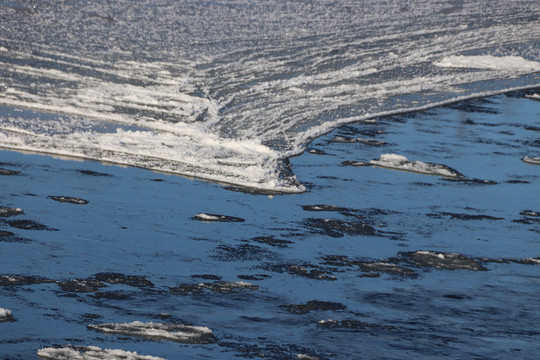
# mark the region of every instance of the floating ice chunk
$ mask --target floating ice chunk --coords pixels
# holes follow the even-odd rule
[[[11,312],[9,309],[1,308],[0,309],[0,318],[4,317],[11,316],[12,313]]]
[[[433,64],[437,66],[447,68],[464,68],[488,70],[493,70],[519,72],[527,73],[540,71],[540,63],[535,61],[530,61],[518,56],[501,56],[484,55],[480,56],[451,56],[445,57],[439,61]]]
[[[530,164],[536,165],[540,165],[540,157],[534,157],[526,156],[522,158],[522,162],[523,161]]]
[[[75,197],[67,196],[49,196],[49,198],[58,202],[64,202],[81,205],[87,204],[90,202],[89,201],[84,199]]]
[[[442,164],[430,163],[419,161],[410,161],[404,156],[396,154],[382,154],[379,159],[369,160],[369,164],[381,167],[430,175],[435,175],[453,178],[463,178],[463,175],[454,169]]]
[[[135,352],[126,351],[114,349],[104,349],[94,346],[76,346],[66,345],[59,348],[55,348],[49,347],[40,349],[37,354],[40,357],[45,359],[64,360],[164,360],[163,358],[151,356],[139,355]]]
[[[9,309],[3,308],[0,307],[0,322],[5,322],[14,321],[14,319],[12,315],[12,313]]]
[[[531,99],[536,100],[540,100],[540,94],[535,93],[531,95],[525,95],[525,97]]]
[[[229,216],[225,215],[215,214],[199,213],[194,216],[194,219],[197,220],[205,222],[244,222],[245,220],[241,218],[237,217]]]
[[[174,323],[154,323],[152,322],[146,323],[136,321],[129,323],[113,323],[88,325],[88,328],[108,334],[118,334],[130,336],[138,336],[153,339],[161,339],[184,343],[201,344],[205,344],[213,342],[215,338],[210,329],[206,327],[193,326]]]

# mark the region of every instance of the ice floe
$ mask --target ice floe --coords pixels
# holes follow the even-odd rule
[[[241,218],[237,217],[224,215],[216,214],[199,213],[194,216],[194,219],[199,221],[206,222],[244,222],[245,220]]]
[[[453,178],[464,178],[463,174],[443,164],[429,163],[418,161],[409,161],[406,156],[395,154],[382,154],[379,159],[369,160],[369,164],[376,166],[392,169],[419,173],[429,175],[434,175]]]
[[[157,323],[151,322],[145,323],[138,321],[127,323],[116,323],[94,324],[88,325],[88,328],[108,334],[115,334],[142,337],[150,339],[157,339],[168,340],[182,343],[201,344],[205,344],[214,342],[215,338],[211,330],[206,327],[196,326],[174,323]]]
[[[145,355],[140,355],[135,352],[113,349],[102,349],[96,346],[78,346],[66,345],[61,347],[48,347],[40,349],[37,354],[41,358],[55,360],[166,360],[162,358]]]
[[[527,162],[525,163],[536,165],[540,165],[540,157],[523,156],[522,161]]]
[[[0,322],[7,322],[14,321],[14,318],[12,314],[11,310],[4,308],[0,307]]]
[[[75,197],[67,196],[49,196],[49,198],[55,201],[60,202],[64,202],[81,205],[87,204],[90,202],[87,200]]]

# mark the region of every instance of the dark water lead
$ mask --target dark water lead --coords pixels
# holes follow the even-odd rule
[[[140,355],[135,352],[126,351],[117,349],[104,349],[94,346],[81,346],[63,345],[65,346],[48,347],[40,349],[37,354],[41,359],[58,360],[91,359],[100,360],[101,359],[105,360],[112,359],[141,360],[165,360],[165,359],[158,357],[144,355]]]
[[[87,200],[75,197],[67,196],[49,196],[48,198],[58,202],[63,202],[81,205],[87,204],[90,202]]]
[[[140,337],[146,338],[152,340],[166,340],[183,343],[196,344],[208,344],[216,341],[215,337],[210,329],[206,327],[196,326],[174,323],[156,323],[152,322],[146,323],[136,321],[128,323],[116,323],[94,324],[88,325],[88,329],[99,331],[108,334],[113,334]]]

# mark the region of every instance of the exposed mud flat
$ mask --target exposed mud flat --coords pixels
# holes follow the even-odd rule
[[[534,358],[539,352],[540,301],[536,293],[540,271],[538,244],[540,220],[536,190],[540,185],[540,168],[520,160],[526,155],[536,156],[538,132],[534,129],[540,104],[517,94],[433,110],[382,118],[372,123],[350,124],[314,141],[304,155],[291,159],[291,167],[309,191],[293,196],[239,189],[227,192],[222,185],[133,169],[4,152],[1,166],[19,176],[0,176],[0,308],[9,310],[14,321],[0,318],[0,358],[88,359],[209,359],[265,358],[274,360],[305,359],[336,360],[385,357],[389,359],[416,358]],[[380,159],[382,154],[402,154],[426,164],[444,164],[466,176],[452,178],[385,169],[369,163],[369,159]],[[347,161],[364,161],[364,166],[342,166]],[[370,139],[386,143],[379,146],[358,139]]]

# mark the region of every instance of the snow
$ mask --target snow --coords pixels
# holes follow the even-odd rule
[[[139,355],[135,352],[126,351],[115,349],[104,349],[94,346],[90,346],[86,347],[82,346],[75,346],[67,345],[60,348],[55,348],[49,347],[40,349],[37,354],[40,357],[45,359],[62,360],[165,360],[159,357]]]
[[[494,56],[490,55],[472,56],[462,56],[451,56],[445,57],[439,61],[433,63],[434,65],[446,68],[465,68],[486,70],[507,71],[511,71],[525,73],[536,72],[540,71],[540,62],[527,60],[519,56]]]

